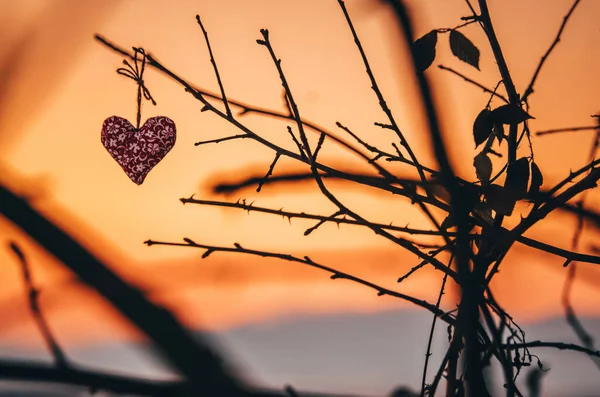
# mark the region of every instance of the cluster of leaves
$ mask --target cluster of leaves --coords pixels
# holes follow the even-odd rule
[[[497,156],[502,156],[490,148],[495,139],[500,145],[507,137],[504,132],[504,125],[519,125],[532,117],[520,107],[510,104],[506,104],[492,110],[485,108],[478,114],[473,126],[473,135],[476,147],[487,142],[482,151],[475,156],[473,163],[479,180],[484,188],[485,200],[495,212],[501,215],[510,216],[517,201],[526,198],[536,199],[543,182],[543,175],[535,162],[526,157],[522,157],[511,163],[506,168],[506,179],[503,187],[492,183],[501,173],[492,179],[492,162],[489,155],[493,154]]]
[[[543,181],[541,171],[535,162],[525,157],[520,158],[506,167],[507,174],[504,186],[491,183],[500,176],[502,172],[492,178],[493,165],[489,155],[503,156],[491,148],[495,139],[500,145],[506,138],[504,125],[517,125],[534,118],[521,107],[510,103],[491,109],[489,104],[477,115],[473,127],[473,135],[476,148],[487,142],[482,151],[474,157],[474,166],[479,180],[483,189],[466,189],[466,196],[476,209],[476,213],[491,223],[491,210],[500,215],[510,216],[518,200],[537,197]],[[457,29],[468,25],[471,21],[452,29],[434,29],[416,40],[413,44],[412,50],[417,73],[423,73],[432,65],[435,59],[438,40],[438,34],[449,33],[449,44],[453,55],[463,62],[468,64],[479,70],[480,51],[475,44]],[[450,215],[444,223],[443,227],[456,226]],[[485,202],[481,203],[481,196],[485,196]]]
[[[458,59],[478,69],[479,69],[480,50],[462,33],[456,28],[452,29],[436,29],[432,30],[414,42],[412,50],[415,61],[415,65],[417,73],[422,73],[432,65],[435,59],[436,53],[436,48],[438,40],[438,34],[449,32],[449,44],[452,52]]]

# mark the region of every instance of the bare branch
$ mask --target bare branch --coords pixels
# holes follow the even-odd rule
[[[449,67],[442,65],[438,65],[439,69],[447,71],[460,77],[465,81],[478,87],[482,89],[483,91],[492,95],[492,97],[496,97],[507,103],[509,102],[508,99],[494,90],[490,89],[455,70]]]
[[[382,110],[386,115],[394,131],[398,137],[401,145],[404,147],[415,166],[419,174],[421,181],[425,184],[427,180],[425,176],[423,168],[417,159],[414,153],[397,124],[380,90],[370,67],[368,60],[350,17],[348,13],[343,0],[337,0],[345,17],[347,24],[351,31],[355,43],[360,54],[368,76],[371,83],[371,87],[377,97],[380,106]],[[432,193],[427,189],[428,196]]]
[[[306,256],[302,258],[291,255],[244,248],[239,243],[234,243],[234,247],[228,247],[209,245],[197,243],[189,238],[184,238],[184,243],[168,242],[164,242],[152,240],[148,240],[143,243],[149,246],[155,245],[189,247],[209,250],[213,252],[227,252],[238,253],[269,258],[276,258],[284,260],[304,264],[322,270],[331,274],[331,279],[346,279],[370,288],[377,291],[378,296],[388,295],[394,297],[405,300],[428,310],[439,317],[446,322],[452,324],[454,319],[432,304],[420,299],[385,288],[360,278],[327,266],[318,263]]]
[[[460,338],[464,336],[466,356],[465,361],[466,390],[469,395],[485,396],[489,395],[482,373],[478,338],[480,293],[477,280],[470,268],[470,259],[472,255],[468,236],[470,228],[469,223],[470,204],[464,198],[449,159],[438,121],[436,109],[428,82],[423,73],[416,73],[421,97],[427,117],[429,131],[435,155],[440,168],[443,184],[450,194],[451,214],[457,222],[457,236],[454,242],[454,254],[456,258],[458,273],[461,279],[460,287],[462,295],[457,317],[458,333],[454,336]],[[407,46],[413,46],[413,36],[411,22],[402,2],[394,2],[393,5],[396,16],[400,23],[403,38]],[[416,71],[416,61],[411,51],[413,66]]]
[[[209,391],[219,394],[227,393],[232,396],[240,396],[244,395],[238,383],[225,368],[221,360],[204,341],[196,336],[192,337],[168,311],[148,301],[139,290],[126,283],[99,260],[64,232],[30,207],[28,203],[14,194],[4,186],[0,185],[0,213],[7,219],[19,227],[76,274],[79,278],[97,291],[103,296],[141,331],[153,341],[162,355],[180,373],[188,379],[194,391],[199,394]]]
[[[429,358],[432,354],[431,349],[433,338],[434,333],[437,320],[437,316],[434,316],[432,322],[429,335],[425,357],[425,361],[423,371],[421,386],[421,391],[420,396],[424,397],[426,389],[426,383],[427,373]],[[447,279],[447,275],[444,275],[440,289],[437,302],[436,303],[436,307],[440,308],[441,301],[444,294],[444,291]],[[450,267],[452,262],[452,258],[450,258],[448,266]]]
[[[553,348],[561,350],[567,350],[579,352],[587,354],[587,355],[600,358],[600,351],[596,350],[591,350],[587,348],[575,344],[559,342],[533,341],[524,343],[505,344],[501,346],[505,349],[512,350],[522,348],[533,348],[540,347]]]
[[[330,216],[326,218],[325,217],[321,218],[317,224],[307,229],[304,233],[305,236],[307,236],[317,229],[319,227],[324,224],[328,222],[335,222],[337,223],[338,227],[340,222],[336,222],[337,218],[336,217],[343,214],[341,211],[336,211],[335,213]],[[345,219],[347,218],[343,218],[341,219]]]
[[[208,37],[208,34],[204,27],[202,23],[199,15],[196,15],[196,20],[202,31],[206,42],[207,48],[209,52],[210,58],[211,63],[213,66],[218,83],[221,92],[222,100],[226,110],[227,118],[233,118],[233,116],[228,102],[226,96],[225,92],[215,60],[212,51]]]
[[[267,179],[271,176],[275,166],[281,155],[278,151],[275,156],[273,161],[270,166],[266,174],[259,182],[256,191],[259,192],[261,191],[263,185]]]
[[[326,136],[324,133],[321,133],[317,145],[313,154],[313,157],[316,159],[320,150],[321,150],[323,144]]]
[[[252,137],[247,134],[241,134],[237,135],[220,138],[214,139],[213,140],[201,141],[195,143],[195,146],[198,146],[213,143],[218,143],[231,140],[251,138]]]
[[[533,88],[535,83],[542,68],[545,62],[553,50],[559,42],[563,31],[570,17],[577,6],[580,2],[580,0],[575,0],[573,4],[564,18],[562,23],[556,36],[554,40],[546,52],[542,57],[537,67],[531,80],[522,97],[522,101],[527,101],[530,94],[534,92]]]
[[[25,256],[21,248],[12,240],[9,245],[11,249],[20,261],[24,282],[28,292],[28,297],[30,309],[37,325],[47,346],[51,353],[56,365],[61,368],[68,368],[69,366],[66,357],[52,333],[42,312],[38,301],[39,291],[34,287],[30,270]]]
[[[294,134],[291,127],[289,126],[287,126],[287,130],[290,135],[291,135],[292,139],[298,148],[299,149],[299,153],[302,157],[303,159],[307,161],[306,155],[302,146]],[[324,134],[323,131],[322,134]]]
[[[541,131],[536,132],[536,135],[539,136],[552,134],[566,132],[587,131],[596,130],[600,129],[600,126],[585,126],[581,127],[569,127],[565,128],[553,129]]]

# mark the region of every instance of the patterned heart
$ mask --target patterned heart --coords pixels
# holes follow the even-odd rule
[[[106,119],[103,124],[101,134],[102,144],[122,168],[130,179],[140,186],[147,175],[165,156],[175,144],[176,136],[176,130],[174,122],[165,116],[150,117],[138,131],[128,120],[117,116],[113,116]]]

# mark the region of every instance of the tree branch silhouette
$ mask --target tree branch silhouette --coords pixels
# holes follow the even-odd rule
[[[24,282],[28,292],[28,298],[31,311],[42,336],[54,360],[56,366],[63,368],[67,368],[69,366],[65,355],[54,337],[40,308],[38,299],[39,295],[39,291],[35,288],[33,283],[30,269],[25,254],[16,242],[10,241],[9,246],[19,261],[23,275]]]
[[[190,197],[180,199],[182,203],[229,208],[278,216],[285,218],[309,219],[317,222],[303,233],[308,235],[327,223],[344,224],[366,228],[420,258],[420,262],[397,281],[402,281],[427,264],[443,273],[443,281],[436,306],[415,297],[389,290],[365,280],[318,263],[309,258],[276,252],[248,249],[235,243],[233,247],[201,244],[185,237],[182,242],[145,241],[147,245],[165,245],[203,249],[205,258],[216,251],[275,258],[308,265],[330,273],[332,279],[346,279],[375,290],[380,295],[388,295],[406,300],[434,313],[421,384],[421,396],[433,396],[445,372],[446,376],[446,395],[489,396],[483,371],[494,357],[502,367],[507,396],[522,396],[515,383],[522,367],[530,365],[534,356],[528,351],[530,347],[564,348],[595,356],[595,350],[588,347],[549,342],[527,342],[523,331],[495,298],[490,283],[515,242],[562,258],[566,267],[574,261],[600,264],[600,257],[577,252],[577,247],[567,250],[524,236],[529,229],[555,211],[566,211],[600,226],[600,216],[582,205],[574,205],[570,201],[595,186],[600,176],[599,160],[595,160],[575,171],[549,189],[542,190],[543,176],[533,157],[527,101],[546,61],[559,41],[565,27],[579,1],[574,1],[550,47],[543,56],[522,96],[518,92],[494,28],[486,0],[477,0],[479,12],[466,0],[471,14],[461,18],[463,22],[453,28],[434,29],[415,41],[408,14],[401,0],[386,0],[393,10],[404,41],[409,46],[420,94],[418,100],[424,108],[438,169],[422,164],[400,129],[378,85],[357,32],[343,1],[337,0],[357,49],[379,106],[388,119],[384,122],[375,121],[374,125],[394,132],[396,142],[389,142],[395,151],[381,149],[367,141],[345,124],[337,120],[336,126],[352,139],[352,143],[303,118],[267,29],[262,29],[257,43],[267,50],[282,85],[284,112],[261,108],[227,98],[205,29],[197,16],[197,21],[203,31],[220,92],[216,94],[195,87],[148,54],[148,65],[176,82],[202,104],[202,111],[210,111],[239,130],[235,135],[199,142],[196,146],[249,138],[271,149],[274,156],[265,174],[247,176],[233,183],[218,182],[212,193],[231,194],[246,188],[258,186],[257,192],[268,185],[309,181],[316,184],[320,193],[337,207],[331,214],[313,214],[257,206],[241,198],[234,203]],[[452,54],[463,62],[479,69],[479,50],[459,29],[475,22],[482,28],[497,65],[501,80],[493,90],[448,66],[437,66],[490,94],[489,100],[475,121],[473,129],[476,146],[486,143],[473,162],[478,180],[472,183],[456,176],[447,152],[445,139],[440,130],[434,101],[425,71],[434,61],[438,34],[449,34]],[[396,195],[415,203],[431,224],[431,228],[418,229],[371,221],[343,203],[328,187],[332,180]],[[240,122],[242,116],[250,113],[290,121],[286,131],[291,135],[290,149],[278,145],[263,137]],[[360,157],[373,173],[346,171],[327,164],[318,154],[331,141]],[[431,385],[426,385],[431,342],[437,317],[449,323],[449,346]],[[448,276],[462,292],[457,309],[447,312],[440,309],[441,296]],[[517,202],[531,202],[530,211],[512,228],[503,227],[504,220],[514,215]],[[293,173],[275,173],[275,167],[280,158],[289,158],[299,162],[303,170]],[[418,179],[400,177],[385,166],[393,161],[405,164],[418,173]],[[96,34],[96,39],[116,52],[129,58],[133,55]],[[436,241],[423,244],[391,233],[434,237]],[[454,259],[456,270],[438,258],[438,254],[448,251]],[[505,157],[506,161],[495,173],[489,156]],[[218,110],[212,103],[215,99],[222,101],[227,111]],[[520,155],[519,146],[526,139],[528,155]],[[309,140],[308,130],[318,134],[316,145]],[[492,98],[503,100],[504,104],[492,109]],[[443,223],[436,220],[440,210],[445,216]],[[235,117],[229,106],[241,110]],[[499,145],[504,139],[509,143],[506,149]],[[502,84],[507,96],[497,92]],[[502,185],[495,182],[506,175]],[[577,127],[570,130],[583,130],[589,127]]]
[[[177,370],[190,381],[190,386],[195,392],[226,393],[230,395],[245,395],[240,385],[224,367],[222,361],[203,340],[191,336],[168,311],[150,302],[135,288],[127,284],[98,259],[86,250],[68,235],[37,212],[24,200],[0,184],[0,213],[34,239],[47,251],[58,259],[81,279],[104,297],[119,311],[153,341],[161,354]]]

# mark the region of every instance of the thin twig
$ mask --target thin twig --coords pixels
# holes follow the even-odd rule
[[[581,342],[586,348],[595,350],[593,339],[578,318],[572,305],[570,299],[572,287],[575,281],[577,265],[577,261],[570,264],[570,266],[564,284],[562,298],[562,302],[565,312],[567,322],[571,327]],[[572,242],[572,249],[578,249],[579,242],[584,228],[584,219],[581,211],[577,217],[577,225]],[[596,156],[600,143],[600,131],[597,132],[588,157],[588,162],[592,162]],[[580,200],[576,207],[583,208],[589,190],[583,193]],[[596,358],[592,358],[596,366],[600,368],[600,361]]]
[[[346,279],[370,288],[376,291],[378,296],[388,295],[394,297],[405,300],[428,310],[442,319],[449,324],[453,324],[453,318],[440,309],[424,300],[418,299],[411,296],[394,291],[336,269],[318,263],[306,256],[302,258],[289,254],[285,254],[245,248],[235,242],[233,247],[227,247],[210,245],[198,243],[188,238],[185,238],[183,243],[148,240],[143,243],[149,246],[157,245],[187,247],[203,249],[210,253],[217,252],[227,252],[238,253],[269,258],[276,258],[292,262],[304,264],[330,273],[332,279]]]
[[[433,318],[428,340],[426,353],[426,357],[424,365],[421,386],[421,391],[420,396],[424,397],[426,389],[426,382],[428,365],[429,361],[429,357],[432,355],[431,350],[435,328],[437,320],[437,316],[434,316]],[[436,307],[440,308],[441,301],[444,294],[444,291],[447,279],[447,275],[444,275],[440,289],[437,302],[436,303]],[[450,268],[452,261],[453,257],[449,259],[448,265]]]
[[[47,383],[49,386],[59,384],[89,388],[90,395],[100,391],[117,394],[161,397],[172,396],[184,396],[190,385],[184,381],[174,381],[166,380],[160,381],[93,371],[88,369],[72,368],[66,369],[53,367],[43,363],[17,361],[4,359],[0,361],[0,370],[3,380],[24,381],[28,383]],[[247,397],[290,397],[285,391],[253,388],[247,391]],[[311,397],[336,397],[326,394],[311,393]],[[342,397],[340,394],[335,396]]]
[[[537,67],[531,80],[522,97],[522,101],[527,101],[530,94],[534,92],[534,85],[543,66],[545,62],[553,50],[559,42],[563,31],[570,17],[577,6],[580,2],[580,0],[575,0],[573,4],[564,18],[562,23],[554,40],[546,52],[542,57]]]
[[[313,176],[323,195],[335,205],[344,213],[372,230],[377,234],[395,243],[418,256],[422,259],[428,260],[436,269],[449,274],[455,281],[460,282],[458,274],[430,255],[424,253],[408,241],[394,236],[384,230],[373,225],[368,221],[342,204],[325,186],[322,179],[311,151],[298,108],[292,94],[286,78],[281,67],[281,60],[277,58],[269,39],[269,32],[265,28],[260,31],[264,39],[257,42],[261,45],[263,45],[267,48],[280,77],[283,86],[286,91],[290,104],[299,132],[302,144],[307,155]],[[338,0],[344,10],[343,1]],[[444,238],[449,242],[449,237]],[[440,229],[439,224],[436,228]]]
[[[259,181],[258,186],[256,190],[256,192],[260,192],[264,183],[272,174],[277,162],[279,159],[281,155],[280,153],[276,153],[276,154],[265,176]]]
[[[199,15],[196,15],[196,20],[202,31],[204,36],[207,48],[209,52],[210,58],[211,63],[212,63],[221,93],[223,103],[225,107],[228,119],[233,117],[225,92],[215,60],[212,51],[208,37],[207,31],[205,29],[202,23]]]
[[[211,110],[221,117],[227,119],[227,116],[219,111],[211,105],[205,98],[206,97],[214,99],[223,100],[222,96],[191,86],[193,85],[178,76],[151,56],[148,60],[148,65],[162,72],[182,86],[197,99],[203,103],[206,110]],[[375,168],[383,176],[392,180],[396,177],[379,164],[374,162],[369,162],[370,158],[359,150],[342,139],[327,131],[314,123],[304,120],[300,121],[309,129],[326,134],[327,137],[364,159]],[[242,114],[255,113],[276,118],[294,120],[294,117],[289,113],[287,114],[246,104],[240,101],[228,100],[228,104],[242,108]],[[257,141],[276,151],[281,151],[286,155],[300,160],[306,163],[306,158],[302,149],[297,155],[292,152],[288,153],[284,150],[257,136]],[[95,39],[107,47],[120,54],[133,59],[133,55],[99,35],[95,35]],[[255,135],[244,126],[234,120],[228,120],[247,134]],[[410,160],[404,158],[403,162],[414,167],[414,165]],[[434,173],[437,172],[430,169],[422,166],[427,172]],[[414,197],[408,197],[414,202],[419,202],[418,198]],[[298,143],[295,137],[292,138]],[[322,168],[318,163],[317,167]]]
[[[42,312],[38,300],[39,290],[35,288],[27,260],[21,248],[13,240],[9,244],[10,248],[17,257],[20,263],[24,281],[27,291],[30,309],[37,325],[47,346],[51,353],[57,367],[62,368],[68,368],[69,366],[65,355],[54,337]]]
[[[286,218],[313,219],[322,222],[332,222],[338,224],[345,224],[359,226],[365,226],[353,219],[348,218],[330,217],[302,212],[285,211],[282,209],[275,209],[248,204],[245,200],[239,200],[236,202],[229,202],[210,200],[197,199],[193,197],[179,199],[184,204],[190,203],[200,205],[235,208],[250,212],[252,211],[276,215]],[[600,264],[600,256],[580,253],[557,247],[525,236],[519,236],[516,241],[525,245],[551,254],[556,255],[568,260],[596,264]],[[416,235],[440,236],[440,231],[419,229],[380,223],[372,222],[376,226],[383,229]],[[457,236],[455,232],[446,232],[451,237]],[[478,235],[471,235],[472,239],[478,238]],[[502,229],[507,233],[508,229]]]
[[[573,127],[554,129],[540,131],[536,132],[536,135],[539,136],[565,132],[587,131],[596,130],[598,130],[600,127],[596,125],[597,126],[591,126]]]
[[[226,136],[228,137],[219,138],[211,140],[197,142],[193,145],[197,146],[214,143],[218,143],[231,140],[251,138],[252,137],[247,134],[238,134],[240,135]]]
[[[600,350],[593,350],[579,345],[568,343],[559,342],[537,341],[532,341],[524,343],[503,344],[502,348],[509,350],[513,350],[523,348],[531,348],[542,347],[573,351],[583,353],[593,357],[597,357],[600,358]]]
[[[438,65],[438,68],[452,73],[460,77],[465,81],[478,87],[482,89],[483,91],[492,95],[492,97],[496,97],[507,103],[509,102],[507,98],[501,94],[497,93],[496,90],[492,90],[479,83],[475,81],[455,70],[449,67],[442,65]]]
[[[382,111],[386,114],[392,128],[400,140],[400,144],[404,147],[415,166],[418,172],[420,179],[424,183],[428,196],[432,195],[431,191],[428,189],[427,180],[425,176],[423,168],[419,162],[414,152],[398,126],[393,115],[386,102],[376,81],[363,48],[347,10],[343,0],[338,0],[338,4],[339,4],[345,17],[347,24],[351,31],[355,43],[360,54],[368,76],[371,83],[371,87],[374,92],[375,93]]]
[[[407,279],[408,278],[417,271],[419,270],[428,264],[428,262],[423,260],[418,264],[412,268],[406,273],[402,276],[398,278],[397,282],[400,283]],[[449,246],[446,246],[439,248],[431,254],[434,256],[434,257],[445,250],[447,250]]]
[[[454,337],[464,336],[466,352],[466,389],[468,394],[472,396],[484,396],[489,395],[484,381],[479,359],[480,355],[478,339],[479,315],[478,309],[480,298],[480,292],[470,268],[470,260],[472,253],[469,243],[469,214],[471,210],[467,201],[462,196],[460,187],[455,178],[455,174],[449,160],[445,144],[437,118],[437,113],[427,78],[423,73],[416,73],[420,94],[427,115],[428,127],[434,151],[441,173],[443,184],[450,194],[451,214],[457,222],[457,236],[455,240],[455,251],[458,273],[461,278],[460,286],[462,293],[457,320],[458,332]],[[397,17],[400,23],[406,45],[410,47],[414,41],[410,19],[402,2],[398,1],[392,3]],[[411,51],[413,65],[416,71],[416,61]]]

